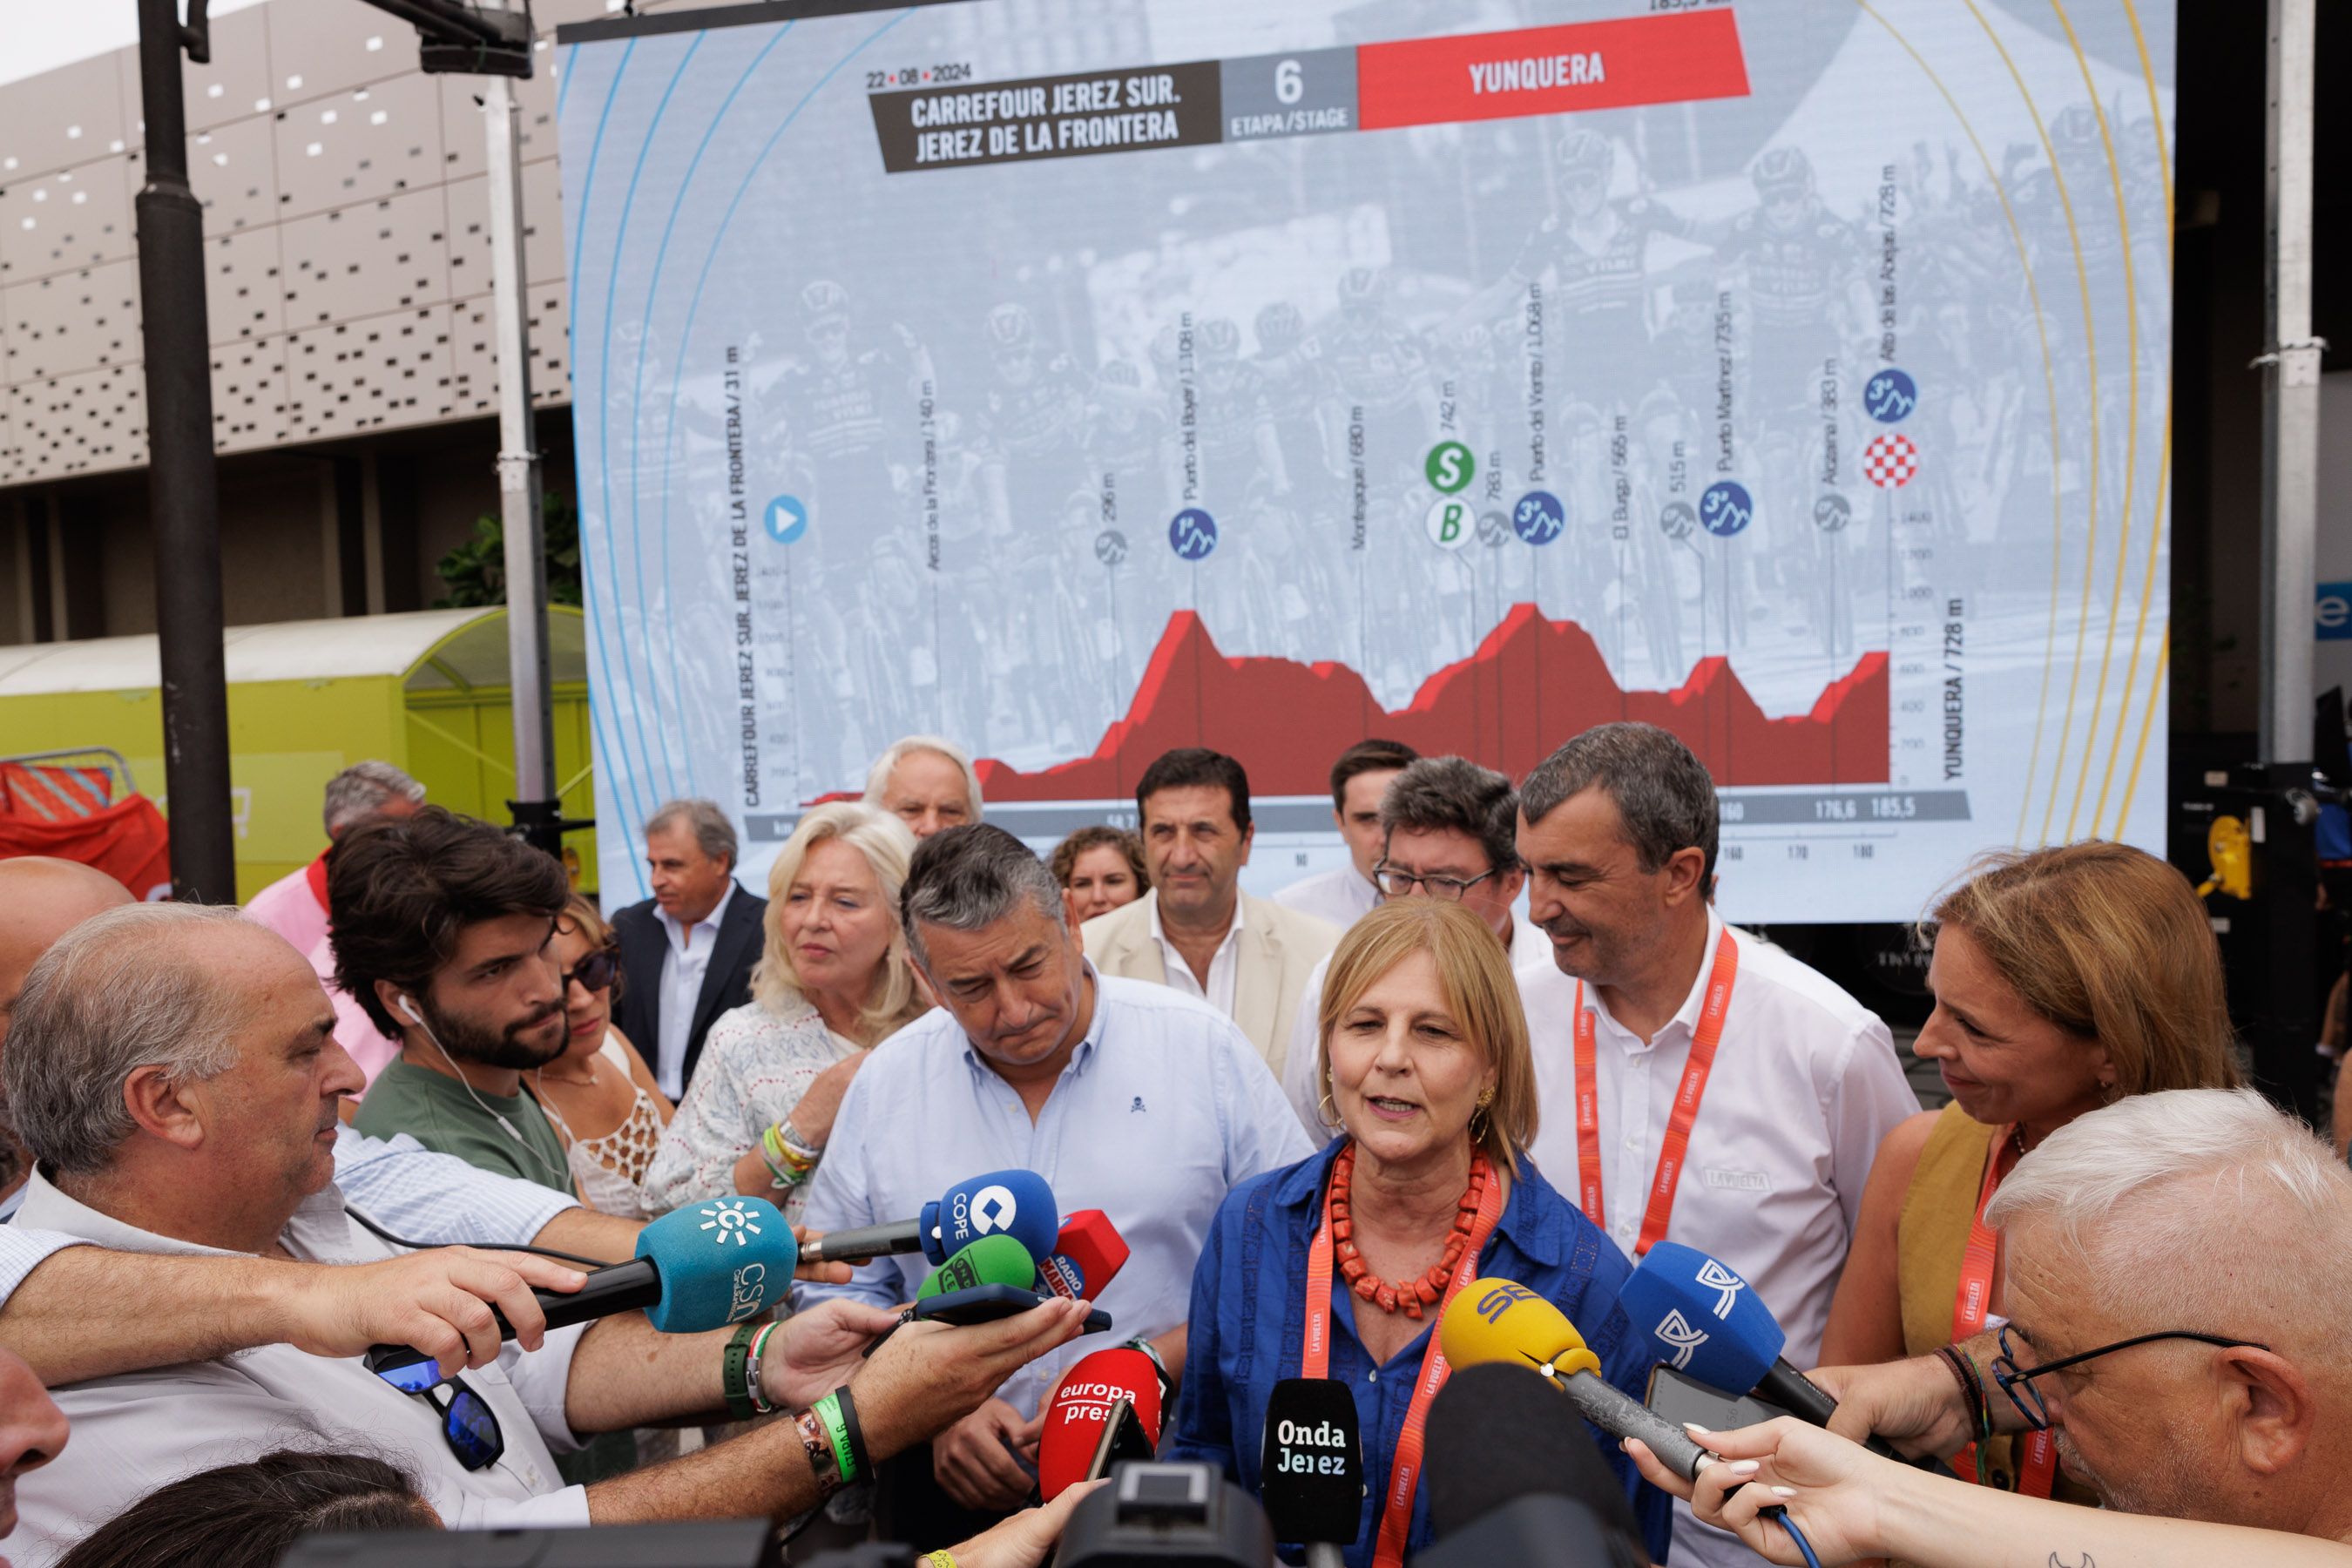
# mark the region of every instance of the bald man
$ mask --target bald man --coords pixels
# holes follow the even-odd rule
[[[0,1041],[5,1041],[16,998],[34,961],[66,931],[92,914],[135,900],[128,889],[109,875],[79,862],[46,857],[24,857],[0,860]],[[21,1202],[31,1163],[7,1119],[5,1099],[0,1099],[0,1224],[9,1220]]]

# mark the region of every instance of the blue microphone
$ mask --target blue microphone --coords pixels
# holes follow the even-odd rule
[[[1650,1337],[1657,1360],[1727,1394],[1754,1395],[1816,1426],[1826,1426],[1836,1402],[1781,1357],[1787,1334],[1746,1280],[1717,1259],[1685,1245],[1662,1240],[1652,1247],[1623,1286],[1620,1300],[1636,1332]]]

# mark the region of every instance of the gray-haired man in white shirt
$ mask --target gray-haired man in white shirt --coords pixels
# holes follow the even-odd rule
[[[355,1263],[388,1254],[348,1222],[332,1183],[338,1100],[360,1088],[359,1070],[332,1038],[333,1014],[308,963],[279,938],[221,909],[143,904],[110,910],[76,925],[36,964],[16,1004],[1,1069],[21,1135],[38,1161],[21,1221],[125,1250],[273,1256]],[[595,1523],[803,1510],[821,1493],[793,1424],[776,1423],[672,1464],[584,1487],[559,1487],[551,1455],[587,1433],[719,1414],[728,1334],[662,1335],[631,1314],[546,1333],[543,1347],[511,1346],[462,1381],[498,1425],[504,1451],[486,1463],[446,1435],[443,1410],[371,1374],[361,1363],[268,1344],[226,1358],[86,1381],[52,1391],[81,1438],[18,1489],[33,1564],[51,1561],[79,1531],[236,1442],[300,1440],[393,1453],[410,1468],[441,1517],[452,1524]],[[898,1334],[861,1366],[861,1352],[891,1315],[845,1301],[788,1322],[766,1352],[759,1385],[766,1399],[796,1406],[849,1381],[869,1458],[879,1458],[929,1435],[974,1405],[1012,1369],[1077,1331],[1077,1305],[1055,1301],[1006,1323],[1003,1341]]]
[[[1542,762],[1521,785],[1517,848],[1528,870],[1529,916],[1550,937],[1552,957],[1517,971],[1530,1027],[1542,1117],[1532,1153],[1544,1173],[1636,1260],[1657,1239],[1672,1239],[1717,1257],[1749,1281],[1787,1331],[1790,1360],[1811,1365],[1879,1142],[1916,1107],[1885,1024],[1830,981],[1777,948],[1725,924],[1711,908],[1719,821],[1715,786],[1703,763],[1668,731],[1640,723],[1610,723],[1585,731]],[[1675,1560],[1727,1568],[1754,1559],[1733,1536],[1699,1524],[1676,1502]],[[1687,1126],[1687,1151],[1673,1181],[1659,1180],[1670,1123]],[[1591,1059],[1596,1127],[1579,1127],[1580,1057]]]

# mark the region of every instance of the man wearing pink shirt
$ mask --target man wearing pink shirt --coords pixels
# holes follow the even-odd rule
[[[313,862],[262,889],[245,906],[246,916],[280,934],[309,960],[325,987],[337,1015],[335,1037],[372,1082],[381,1068],[399,1053],[399,1043],[380,1034],[355,1001],[334,984],[332,953],[329,942],[326,861],[334,843],[353,829],[375,822],[412,816],[425,797],[425,786],[391,763],[369,759],[349,766],[329,782],[324,794],[323,821],[331,844]]]

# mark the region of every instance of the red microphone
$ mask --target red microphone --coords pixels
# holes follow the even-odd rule
[[[1075,1212],[1064,1221],[1051,1253],[1038,1266],[1039,1288],[1066,1299],[1096,1300],[1128,1259],[1130,1250],[1103,1210]]]
[[[1142,1352],[1124,1347],[1092,1352],[1072,1365],[1047,1408],[1040,1438],[1037,1464],[1041,1498],[1049,1503],[1068,1487],[1108,1472],[1110,1462],[1129,1458],[1150,1458],[1156,1448],[1161,1427],[1161,1393],[1157,1368]]]

